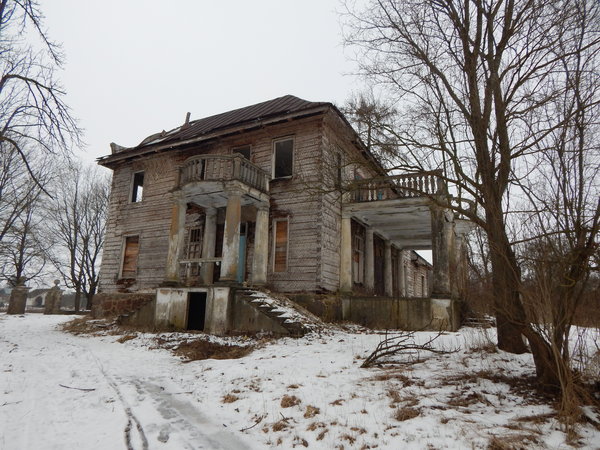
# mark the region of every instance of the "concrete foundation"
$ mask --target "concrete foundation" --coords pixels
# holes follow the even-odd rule
[[[359,297],[347,297],[342,299],[342,318],[371,328],[382,329],[425,330],[430,330],[434,331],[441,330],[455,331],[459,326],[458,310],[454,300],[444,299],[414,298]]]

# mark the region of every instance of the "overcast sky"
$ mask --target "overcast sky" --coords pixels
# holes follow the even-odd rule
[[[343,49],[339,13],[339,0],[243,0],[213,1],[173,0],[169,2],[153,0],[115,0],[93,1],[54,0],[42,3],[49,35],[62,44],[66,57],[66,67],[60,78],[68,93],[67,101],[85,131],[86,148],[84,158],[89,161],[110,152],[109,142],[127,146],[137,145],[146,135],[180,126],[189,110],[192,120],[289,94],[313,101],[343,102],[352,91],[359,88],[358,80],[349,74],[354,70],[350,51]]]

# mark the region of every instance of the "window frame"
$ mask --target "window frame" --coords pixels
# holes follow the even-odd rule
[[[133,171],[131,178],[129,193],[129,200],[128,198],[130,204],[138,204],[143,202],[144,198],[144,186],[146,177],[144,170]],[[139,200],[135,200],[134,194],[137,194],[138,186],[136,183],[136,177],[138,174],[142,174],[141,194]]]
[[[288,271],[289,267],[289,249],[290,223],[289,216],[285,217],[273,218],[273,235],[272,258],[272,269],[273,273],[284,273]],[[277,262],[276,258],[277,252],[277,223],[283,223],[284,221],[287,225],[286,226],[285,257],[285,268],[282,270],[277,270]]]
[[[127,234],[122,236],[122,245],[120,262],[119,273],[119,279],[137,279],[137,277],[139,266],[139,258],[141,243],[141,235],[138,233],[133,233],[131,234]],[[127,276],[124,274],[125,260],[127,245],[127,240],[134,237],[137,237],[138,248],[136,257],[135,266],[135,274],[132,276]]]
[[[272,155],[271,174],[273,180],[284,179],[290,179],[293,177],[295,169],[295,136],[287,136],[279,138],[272,140]],[[276,176],[276,159],[277,152],[276,148],[278,143],[287,141],[292,141],[291,158],[291,162],[290,175],[280,176]]]

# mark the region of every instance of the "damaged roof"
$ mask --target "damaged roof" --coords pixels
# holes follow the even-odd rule
[[[112,153],[137,153],[139,149],[142,153],[144,149],[159,146],[176,146],[185,142],[213,134],[223,132],[234,127],[257,124],[264,121],[286,115],[325,109],[334,106],[329,102],[312,102],[290,95],[286,95],[271,100],[185,123],[181,126],[169,131],[164,131],[148,136],[137,146],[128,148],[119,146],[111,143]],[[100,165],[111,157],[110,156],[99,158]]]

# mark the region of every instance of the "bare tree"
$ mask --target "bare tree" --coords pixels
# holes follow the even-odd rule
[[[42,212],[43,204],[46,199],[44,188],[48,183],[52,175],[50,165],[38,158],[34,160],[39,167],[34,174],[35,180],[25,174],[17,174],[7,175],[8,182],[3,184],[3,191],[0,197],[0,209],[4,214],[0,215],[2,222],[2,233],[0,243],[0,249],[1,275],[13,286],[23,286],[29,281],[41,275],[46,263],[46,253],[50,244],[43,229],[44,220]],[[8,164],[2,168],[11,172],[23,164],[20,159],[16,159],[16,165]],[[4,177],[5,173],[0,173],[0,178]]]
[[[64,100],[65,94],[56,77],[56,72],[62,65],[61,48],[49,38],[44,28],[43,16],[36,0],[0,0],[0,142],[3,152],[13,151],[19,154],[31,176],[35,177],[35,172],[31,167],[29,156],[33,151],[54,154],[68,154],[73,143],[79,144],[80,131]]]
[[[444,177],[454,188],[455,202],[446,205],[480,226],[485,232],[490,252],[499,348],[517,353],[527,351],[521,335],[527,336],[535,359],[538,378],[550,381],[555,375],[554,366],[538,356],[547,353],[547,344],[529,324],[520,298],[521,270],[507,225],[507,213],[512,211],[511,186],[531,175],[529,163],[539,144],[573,117],[539,114],[573,88],[565,80],[564,64],[570,64],[583,52],[590,52],[590,67],[597,64],[600,37],[595,31],[600,4],[586,0],[561,1],[555,0],[496,0],[485,2],[478,0],[372,0],[360,12],[348,5],[347,42],[358,47],[361,72],[396,99],[402,122],[391,124],[386,130],[397,138],[400,168],[414,172],[442,168]],[[585,111],[598,103],[598,97],[583,98],[578,108]]]
[[[75,289],[75,310],[79,311],[81,295],[86,295],[87,309],[91,309],[93,296],[97,290],[100,260],[104,239],[110,185],[108,177],[100,172],[98,168],[84,168],[80,165],[71,165],[57,187],[56,197],[49,208],[49,225],[54,234],[55,244],[52,253],[52,261],[67,286]]]

